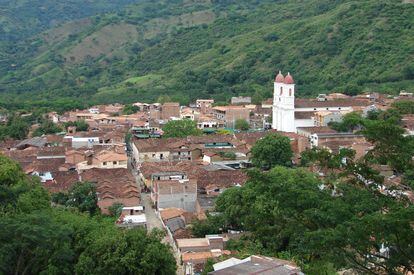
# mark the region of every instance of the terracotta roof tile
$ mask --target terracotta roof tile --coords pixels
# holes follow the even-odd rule
[[[358,106],[358,107],[371,105],[371,103],[370,102],[366,100],[350,99],[330,100],[326,101],[320,101],[313,99],[302,99],[299,98],[295,99],[295,108],[313,108],[334,107],[349,107]]]

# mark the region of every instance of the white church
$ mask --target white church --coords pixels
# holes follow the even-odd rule
[[[295,83],[292,75],[289,73],[285,76],[279,71],[274,82],[274,91],[272,113],[272,128],[279,131],[296,133],[298,127],[315,127],[315,114],[323,112],[336,112],[345,113],[365,108],[371,104],[367,101],[350,98],[338,100],[327,100],[326,98],[310,99],[295,99]]]

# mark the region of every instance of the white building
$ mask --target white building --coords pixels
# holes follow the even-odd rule
[[[279,73],[276,77],[274,84],[273,112],[273,119],[272,128],[285,132],[296,132],[295,121],[295,86],[293,78],[289,73],[285,78],[279,70]]]
[[[280,71],[275,79],[274,86],[272,128],[284,132],[297,132],[297,127],[311,127],[316,126],[314,117],[316,112],[323,111],[346,113],[359,110],[363,111],[368,106],[372,104],[369,100],[357,99],[353,98],[347,99],[332,99],[330,100],[326,97],[318,97],[318,99],[295,99],[295,86],[293,77],[288,73],[285,77]]]

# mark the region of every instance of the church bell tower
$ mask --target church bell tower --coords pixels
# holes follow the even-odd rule
[[[285,77],[279,70],[279,72],[275,79],[274,86],[273,107],[272,128],[284,132],[296,132],[295,121],[295,115],[294,117],[295,109],[294,105],[295,99],[295,86],[293,77],[288,73]]]

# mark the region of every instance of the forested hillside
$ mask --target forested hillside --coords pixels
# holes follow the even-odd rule
[[[225,101],[235,95],[253,95],[256,102],[271,95],[273,74],[279,69],[291,72],[296,78],[299,96],[312,96],[322,92],[339,91],[353,94],[365,91],[377,91],[397,94],[401,90],[413,90],[414,84],[414,43],[414,5],[397,0],[370,0],[360,1],[318,0],[242,1],[196,0],[156,1],[143,0],[116,13],[102,14],[85,19],[70,22],[31,37],[18,52],[7,56],[0,69],[0,103],[7,107],[54,106],[58,104],[120,102],[145,101],[155,100],[161,95],[168,95],[173,99],[186,103],[198,97],[212,97],[219,101]]]
[[[0,0],[0,41],[19,40],[25,36],[32,35],[60,24],[61,23],[76,19],[83,18],[100,13],[118,10],[126,5],[138,2],[138,0],[120,0],[116,1],[104,0],[94,0],[90,1],[76,0],[69,1],[61,0],[21,0],[17,1],[5,0]]]

